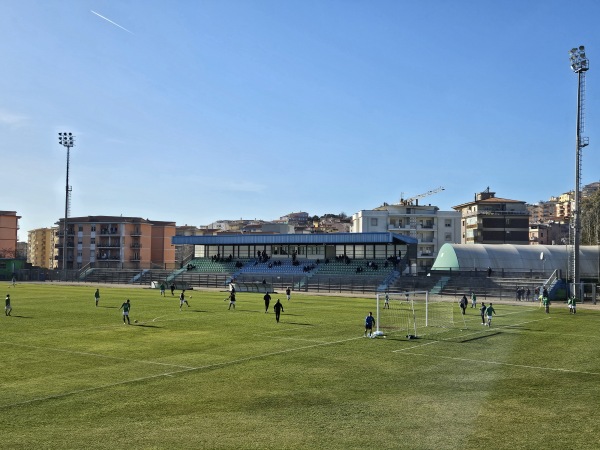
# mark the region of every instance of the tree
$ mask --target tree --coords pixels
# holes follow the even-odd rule
[[[600,245],[600,190],[599,190],[581,200],[581,245]]]

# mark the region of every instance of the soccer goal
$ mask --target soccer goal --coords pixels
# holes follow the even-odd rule
[[[408,291],[393,293],[377,293],[377,301],[376,330],[374,334],[378,336],[389,335],[405,336],[410,339],[426,333],[430,333],[437,329],[442,330],[454,328],[454,321],[453,302],[432,301],[427,291]],[[426,327],[429,331],[424,331]]]

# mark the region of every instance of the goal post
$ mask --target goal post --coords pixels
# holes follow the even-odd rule
[[[375,336],[379,336],[395,334],[403,334],[409,338],[414,338],[423,333],[424,328],[432,329],[437,328],[445,329],[454,327],[453,310],[453,303],[432,300],[427,291],[407,291],[399,292],[377,293],[376,326]]]

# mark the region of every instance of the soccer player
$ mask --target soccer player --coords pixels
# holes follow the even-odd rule
[[[389,296],[387,292],[385,295],[384,305],[383,308],[385,309],[389,309]]]
[[[546,295],[544,295],[542,300],[545,308],[545,313],[549,313],[550,300],[548,296]]]
[[[175,286],[173,282],[170,286],[170,291],[171,289],[172,296],[174,296],[174,292],[176,287]]]
[[[164,282],[160,284],[160,294],[161,296],[165,296],[165,286]]]
[[[472,308],[476,308],[477,306],[477,298],[475,293],[473,291],[471,294],[471,306]]]
[[[123,312],[123,323],[126,324],[130,324],[129,313],[131,307],[129,298],[125,301],[120,308],[120,311],[122,308]]]
[[[291,290],[289,286],[286,290],[286,295],[288,302],[291,298]]]
[[[482,304],[480,308],[480,313],[482,321],[482,325],[486,325],[485,318],[487,307],[484,305],[486,304],[482,302]]]
[[[490,327],[491,327],[492,315],[494,315],[496,314],[494,309],[492,305],[492,303],[490,303],[486,310],[487,318],[487,326]]]
[[[268,291],[267,291],[263,298],[264,298],[265,308],[265,313],[268,313],[268,309],[270,304],[271,296],[270,296]]]
[[[95,300],[95,306],[97,307],[99,302],[100,296],[99,289],[96,289],[94,296]]]
[[[5,306],[5,315],[10,317],[12,309],[10,301],[10,295],[8,294],[6,295]]]
[[[190,306],[188,302],[185,298],[185,288],[181,293],[179,298],[180,300],[180,312],[182,309],[184,302],[189,308]]]
[[[574,297],[572,297],[568,299],[569,309],[571,314],[575,314],[576,312],[576,305],[577,299]]]
[[[461,309],[462,313],[462,315],[465,315],[468,302],[466,295],[463,295],[463,296],[459,302],[459,305]]]
[[[279,299],[277,299],[277,301],[274,306],[275,315],[276,319],[276,322],[279,323],[280,316],[281,312],[284,312],[283,305],[281,304]]]
[[[368,337],[372,337],[372,332],[373,326],[375,322],[375,318],[373,317],[372,312],[369,312],[368,316],[366,316],[365,321],[365,331],[364,336],[366,337],[368,332]]]
[[[229,305],[228,310],[231,310],[232,306],[235,311],[235,301],[236,303],[235,291],[232,291],[228,297],[230,301]]]

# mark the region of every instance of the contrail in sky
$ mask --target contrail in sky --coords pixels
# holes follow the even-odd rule
[[[92,10],[91,11],[91,12],[101,18],[118,27],[132,34],[134,34],[134,33],[118,24],[107,18],[96,12]]]

